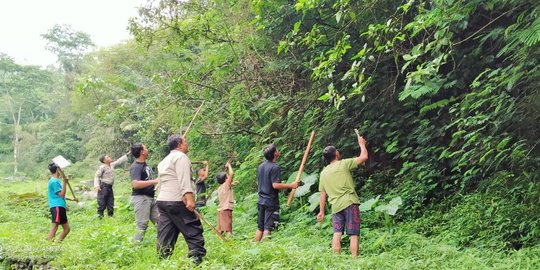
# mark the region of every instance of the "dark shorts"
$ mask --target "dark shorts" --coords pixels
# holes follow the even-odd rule
[[[258,229],[262,231],[264,230],[271,231],[277,228],[277,227],[279,223],[279,207],[273,207],[257,204],[258,212]]]
[[[359,235],[360,231],[360,215],[359,211],[358,204],[352,204],[340,212],[339,212],[332,215],[332,219],[333,229],[334,233],[343,233],[346,226],[346,233],[349,235]]]
[[[58,207],[54,207],[50,208],[51,214],[51,219],[52,223],[60,224],[64,224],[68,222],[66,211],[67,210],[63,207],[57,206]]]

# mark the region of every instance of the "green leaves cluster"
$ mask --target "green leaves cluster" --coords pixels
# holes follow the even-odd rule
[[[533,202],[537,199],[538,182],[532,179],[539,176],[539,150],[535,133],[539,133],[537,101],[539,92],[534,86],[538,81],[538,26],[538,4],[530,1],[494,1],[487,1],[323,1],[298,1],[294,3],[280,2],[276,7],[257,1],[257,25],[266,33],[278,39],[277,51],[283,56],[301,60],[313,84],[313,94],[320,93],[319,100],[331,102],[340,112],[327,110],[323,119],[324,130],[330,130],[339,137],[344,131],[360,126],[370,143],[371,175],[365,182],[368,190],[389,192],[403,197],[405,215],[421,215],[426,209],[444,202],[458,203],[462,194],[481,192],[497,192],[505,200],[528,204],[536,214],[539,210]],[[507,241],[534,244],[530,237],[538,233],[530,229],[520,235],[508,236]],[[342,145],[346,152],[354,150],[354,144],[335,139],[332,144]],[[393,176],[394,180],[380,179],[379,175]],[[528,228],[531,220],[520,223]],[[512,178],[498,178],[501,173]],[[338,120],[339,126],[331,125]]]

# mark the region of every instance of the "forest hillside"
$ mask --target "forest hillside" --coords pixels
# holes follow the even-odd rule
[[[222,243],[207,226],[204,234],[208,251],[201,268],[220,269],[540,269],[540,260],[540,45],[540,2],[531,0],[408,0],[328,1],[324,0],[270,1],[256,0],[148,1],[128,23],[133,39],[107,48],[87,51],[93,44],[88,35],[66,26],[56,26],[43,35],[58,58],[58,66],[46,68],[17,64],[10,56],[0,53],[0,199],[0,265],[6,268],[67,269],[171,269],[192,267],[181,239],[171,260],[158,260],[155,247],[155,227],[151,226],[141,246],[129,241],[135,229],[133,207],[130,203],[129,167],[134,157],[116,169],[115,218],[98,220],[92,182],[101,155],[108,154],[114,159],[126,153],[133,143],[143,142],[150,151],[148,164],[154,168],[168,153],[167,136],[188,130],[189,158],[193,161],[210,161],[209,190],[218,185],[213,181],[230,157],[239,184],[235,186],[234,234],[228,243]],[[315,221],[319,208],[319,174],[325,165],[322,156],[324,146],[335,145],[344,159],[359,155],[355,128],[367,141],[369,160],[352,174],[361,203],[360,258],[351,260],[344,237],[342,255],[331,253],[332,225],[329,213],[321,225]],[[252,240],[257,224],[257,166],[264,160],[263,148],[273,142],[281,152],[278,162],[283,181],[294,181],[312,130],[316,133],[301,179],[307,184],[298,189],[290,207],[285,206],[288,191],[280,193],[282,225],[267,243],[256,244]],[[59,154],[74,163],[65,170],[80,202],[67,202],[72,232],[62,244],[45,241],[50,222],[47,198],[48,163]],[[217,208],[214,197],[201,213],[215,225]]]

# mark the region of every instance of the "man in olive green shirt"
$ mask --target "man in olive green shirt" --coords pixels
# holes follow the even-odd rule
[[[366,140],[362,137],[358,137],[358,142],[361,151],[359,157],[341,160],[339,151],[333,146],[328,146],[324,149],[323,154],[324,160],[328,165],[321,171],[320,176],[319,188],[320,194],[320,211],[317,217],[319,224],[323,220],[325,213],[325,205],[327,195],[331,207],[333,231],[332,249],[338,254],[341,249],[340,239],[345,229],[350,238],[350,251],[353,258],[358,257],[358,236],[360,231],[359,198],[355,190],[355,186],[352,179],[351,170],[356,168],[368,159],[368,153],[366,147]]]

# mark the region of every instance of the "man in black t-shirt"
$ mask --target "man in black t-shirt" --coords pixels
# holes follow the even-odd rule
[[[196,209],[198,209],[206,205],[207,196],[212,195],[210,194],[206,194],[207,190],[206,183],[205,179],[206,180],[208,176],[208,172],[209,168],[208,165],[208,161],[204,161],[203,163],[207,167],[198,169],[197,172],[198,178],[196,182],[195,181],[197,198],[195,203]]]
[[[140,143],[136,143],[131,147],[131,152],[136,159],[132,164],[130,170],[130,175],[132,183],[132,202],[134,206],[136,223],[138,231],[134,237],[135,242],[141,242],[143,238],[148,225],[148,220],[157,225],[158,213],[155,203],[154,196],[154,186],[158,183],[158,179],[153,179],[152,174],[152,169],[146,164],[146,160],[148,157],[148,150],[144,144]]]
[[[281,178],[279,166],[275,163],[279,156],[279,152],[274,144],[270,144],[263,151],[266,161],[259,165],[257,174],[258,186],[258,192],[259,198],[257,202],[258,214],[258,229],[255,235],[254,240],[258,242],[270,235],[272,230],[275,229],[279,221],[279,199],[278,194],[279,190],[283,189],[298,188],[298,182],[295,182],[288,184],[281,183]]]

